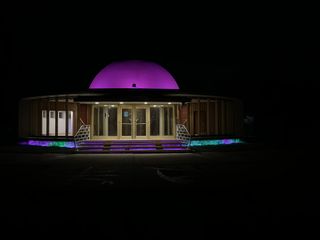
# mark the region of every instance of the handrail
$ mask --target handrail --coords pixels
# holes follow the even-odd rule
[[[184,124],[177,124],[176,127],[176,139],[180,140],[185,146],[189,146],[190,145],[191,137],[191,136],[188,130]]]
[[[80,117],[80,121],[82,125],[86,125],[82,119]]]
[[[90,140],[90,125],[88,125],[82,124],[77,132],[74,136],[75,147],[78,149],[79,144],[84,141],[89,140]],[[81,119],[79,120],[83,122]]]

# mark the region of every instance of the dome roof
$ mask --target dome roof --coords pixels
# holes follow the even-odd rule
[[[179,89],[179,88],[175,80],[172,76],[168,71],[158,64],[151,62],[136,60],[127,60],[129,61],[114,62],[108,65],[104,68],[96,75],[91,84],[89,88],[92,89],[117,89],[121,88],[138,89]]]

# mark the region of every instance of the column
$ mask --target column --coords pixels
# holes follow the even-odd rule
[[[65,103],[65,107],[66,117],[65,122],[66,126],[65,127],[65,136],[68,137],[68,132],[69,128],[68,124],[69,120],[69,116],[68,112],[69,114],[68,107],[68,99],[66,96]]]
[[[218,107],[219,107],[218,104],[218,99],[216,99],[215,102],[215,119],[214,117],[215,121],[215,134],[218,135],[219,133],[219,124],[218,120],[219,122]]]
[[[200,136],[201,131],[200,130],[200,99],[198,99],[197,106],[197,132]]]
[[[226,122],[225,115],[225,100],[222,100],[221,103],[221,132],[224,136],[225,134],[225,120]]]
[[[49,136],[49,120],[50,114],[49,116],[50,106],[50,102],[48,97],[47,100],[46,106],[47,104],[46,110],[47,108],[46,113],[47,113],[46,116],[47,114],[46,121],[46,136]]]
[[[58,98],[55,98],[55,136],[58,136]]]
[[[210,99],[207,99],[206,108],[206,123],[207,123],[206,125],[207,135],[210,135]]]

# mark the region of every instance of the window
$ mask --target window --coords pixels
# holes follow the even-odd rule
[[[46,110],[42,110],[42,127],[41,131],[42,135],[47,135],[47,130],[49,134],[49,136],[62,136],[66,136],[66,111],[58,111],[57,113],[58,121],[56,121],[55,116],[56,118],[56,114],[54,110],[50,110],[49,113],[49,119],[47,119],[47,112]],[[68,136],[72,136],[73,134],[73,111],[69,111],[68,128]],[[57,135],[56,135],[56,131],[57,131]]]
[[[153,136],[159,136],[160,134],[160,108],[150,108],[150,135]]]
[[[46,110],[42,110],[42,135],[46,135],[47,133],[47,112]]]
[[[165,107],[163,108],[164,112],[164,119],[163,117],[164,125],[164,135],[173,135],[173,108],[171,107]]]

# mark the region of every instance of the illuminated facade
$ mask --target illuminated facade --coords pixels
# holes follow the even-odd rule
[[[89,89],[85,92],[80,93],[60,94],[25,98],[21,100],[19,112],[19,137],[27,141],[54,140],[60,139],[65,140],[71,139],[75,136],[82,125],[90,125],[90,140],[167,140],[176,139],[176,124],[183,124],[188,130],[191,136],[196,137],[234,138],[242,136],[242,103],[238,99],[191,93],[186,93],[180,90],[176,81],[168,71],[156,63],[136,60],[130,61],[116,62],[108,65],[98,73],[91,83]]]

